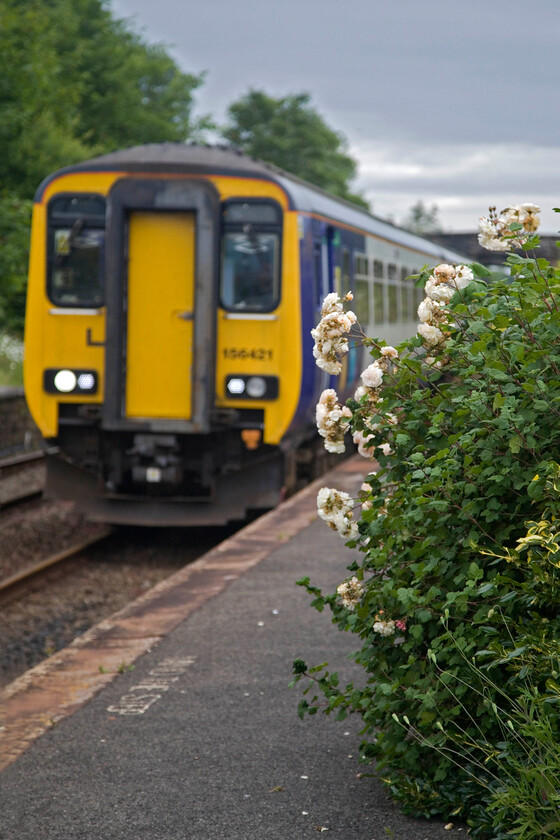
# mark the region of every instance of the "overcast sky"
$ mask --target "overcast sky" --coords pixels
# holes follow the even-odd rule
[[[207,113],[223,122],[227,105],[254,87],[276,97],[305,91],[328,124],[345,135],[360,171],[355,186],[363,191],[375,213],[401,222],[415,201],[438,205],[440,220],[445,230],[472,230],[490,206],[532,201],[542,206],[543,232],[558,232],[560,216],[551,210],[560,204],[560,115],[558,85],[560,70],[560,0],[392,0],[126,0],[112,0],[111,7],[117,17],[132,18],[134,27],[149,43],[162,42],[185,72],[207,71],[206,81],[196,94],[196,115]]]

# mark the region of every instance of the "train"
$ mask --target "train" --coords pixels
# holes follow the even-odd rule
[[[24,388],[29,409],[47,444],[46,497],[71,500],[91,520],[124,525],[181,526],[223,524],[276,505],[288,492],[324,469],[325,452],[315,428],[315,406],[323,389],[334,386],[334,377],[315,366],[310,332],[319,320],[322,301],[329,292],[354,292],[352,306],[364,331],[394,344],[415,332],[417,307],[422,294],[407,278],[428,263],[457,261],[458,255],[232,147],[161,142],[120,150],[63,168],[47,177],[37,189],[33,207],[25,332]],[[360,343],[353,340],[336,386],[340,394],[351,394],[367,361]]]

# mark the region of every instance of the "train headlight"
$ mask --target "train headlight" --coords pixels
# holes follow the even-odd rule
[[[231,375],[226,377],[226,394],[229,398],[236,399],[268,400],[277,399],[279,391],[279,383],[278,378],[274,376],[246,375]]]
[[[44,389],[47,393],[54,394],[77,395],[75,394],[91,395],[97,393],[98,385],[98,375],[96,371],[80,369],[67,369],[51,368],[45,370],[43,379]]]
[[[246,392],[249,397],[256,399],[261,399],[265,396],[267,389],[267,384],[265,379],[260,376],[251,376],[246,383]]]
[[[63,393],[69,393],[73,391],[77,384],[77,378],[73,371],[64,369],[57,372],[54,376],[53,383],[56,390]]]

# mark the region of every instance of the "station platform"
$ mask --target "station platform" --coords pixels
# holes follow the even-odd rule
[[[301,721],[296,713],[302,685],[289,689],[292,660],[302,657],[310,666],[325,661],[346,680],[364,678],[347,657],[358,641],[332,626],[329,612],[318,613],[309,607],[309,595],[294,581],[305,574],[330,593],[346,576],[353,555],[337,534],[316,517],[317,488],[328,485],[356,494],[368,467],[363,459],[354,457],[163,582],[7,687],[3,701],[0,789],[0,840],[287,840],[303,840],[324,832],[334,840],[432,840],[467,836],[464,827],[403,817],[369,769],[358,763],[359,721],[350,718],[341,723],[320,714]]]

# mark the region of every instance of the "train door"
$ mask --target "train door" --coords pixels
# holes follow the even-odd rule
[[[210,183],[196,180],[123,178],[111,188],[108,199],[108,215],[106,277],[107,325],[105,398],[103,424],[106,429],[170,433],[205,433],[210,431],[215,389],[214,376],[218,264],[219,195]]]
[[[191,369],[193,354],[193,338],[195,246],[195,213],[134,211],[128,217],[128,252],[126,354],[125,415],[132,418],[175,418],[190,419],[192,411]]]

